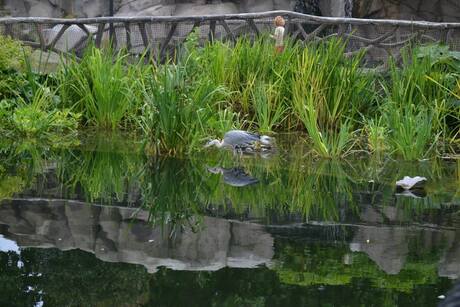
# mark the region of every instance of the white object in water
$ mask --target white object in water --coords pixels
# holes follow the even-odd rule
[[[418,176],[414,177],[405,176],[404,178],[396,182],[396,186],[400,187],[406,190],[409,190],[417,186],[419,187],[427,181],[428,180],[424,177],[422,177]]]
[[[439,294],[438,299],[445,299],[445,295],[440,295]]]

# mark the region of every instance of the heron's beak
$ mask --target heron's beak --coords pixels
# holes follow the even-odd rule
[[[213,174],[217,174],[218,172],[218,170],[214,167],[206,167],[207,171]]]
[[[208,147],[212,146],[213,142],[212,144],[212,141],[210,141],[204,145],[204,148],[208,148]]]

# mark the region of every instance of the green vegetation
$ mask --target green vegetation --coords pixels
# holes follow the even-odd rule
[[[382,74],[363,69],[364,52],[351,55],[344,53],[347,43],[335,38],[303,46],[288,40],[285,52],[278,55],[274,53],[272,43],[265,35],[253,42],[242,37],[234,44],[219,42],[198,46],[198,33],[192,33],[184,45],[173,58],[160,65],[146,65],[147,59],[142,57],[135,61],[122,51],[102,50],[89,47],[81,60],[75,57],[67,60],[54,75],[35,75],[28,64],[28,51],[20,52],[20,44],[4,37],[5,44],[0,47],[0,54],[10,55],[15,54],[14,61],[5,58],[0,64],[0,75],[5,76],[0,83],[0,131],[12,138],[19,136],[36,137],[64,135],[72,137],[83,128],[111,131],[118,130],[135,132],[143,136],[146,151],[155,154],[179,155],[199,151],[207,138],[222,136],[228,129],[240,128],[267,133],[300,131],[311,149],[309,155],[331,158],[341,158],[357,152],[414,160],[458,153],[459,143],[460,55],[444,46],[432,45],[402,49],[402,65],[390,60],[389,70]]]
[[[407,162],[373,159],[360,159],[349,162],[330,159],[306,159],[304,146],[293,146],[290,154],[268,159],[245,157],[236,164],[230,152],[217,152],[205,157],[195,156],[191,159],[164,157],[147,158],[130,135],[117,136],[111,133],[84,138],[79,149],[41,147],[41,143],[6,142],[0,139],[0,198],[33,196],[37,198],[73,199],[104,204],[134,207],[149,213],[149,221],[168,233],[172,247],[177,231],[199,231],[201,215],[283,224],[284,220],[311,221],[304,226],[264,228],[274,239],[274,254],[270,268],[240,269],[227,268],[217,271],[173,271],[162,268],[154,274],[148,274],[145,268],[133,264],[101,262],[107,256],[97,245],[94,255],[78,250],[61,251],[49,248],[21,248],[21,254],[1,252],[0,257],[4,271],[0,281],[4,283],[2,297],[21,302],[25,299],[61,304],[66,301],[117,305],[137,297],[142,302],[175,302],[179,305],[196,295],[196,305],[248,303],[274,301],[288,305],[303,305],[321,299],[336,305],[356,306],[358,299],[364,307],[370,303],[390,306],[415,299],[432,305],[439,293],[445,293],[454,282],[438,276],[439,259],[453,248],[448,239],[453,232],[448,227],[458,215],[460,162],[439,161]],[[404,261],[397,273],[388,274],[372,252],[351,252],[348,244],[360,229],[370,232],[371,245],[375,227],[403,233],[409,238],[406,249],[404,244],[398,245]],[[428,178],[426,189],[429,196],[420,199],[395,196],[393,182],[404,175],[420,175]],[[229,186],[223,175],[210,173],[205,166],[240,167],[251,176],[259,180],[258,184],[242,187]],[[107,218],[131,223],[131,216],[121,216],[114,211],[87,204],[95,219],[104,217],[101,225],[113,225]],[[434,230],[437,237],[430,241],[431,231],[411,226],[437,224],[442,231]],[[144,224],[132,222],[128,235],[143,234]],[[43,213],[57,226],[68,223],[45,209]],[[96,237],[109,246],[116,239],[102,231]],[[63,279],[77,291],[63,291]],[[357,223],[359,226],[334,225],[333,221]],[[374,210],[370,220],[366,220],[366,210]],[[114,296],[112,287],[125,287]],[[95,284],[106,284],[102,293]],[[12,219],[12,226],[25,224]],[[325,221],[326,225],[315,225],[315,221]],[[102,209],[112,213],[99,216]],[[398,227],[385,226],[389,220]],[[76,216],[71,225],[80,225]],[[374,227],[359,227],[370,222]],[[29,291],[23,291],[26,286],[34,287]],[[133,282],[133,276],[144,282]],[[6,226],[11,220],[4,216]],[[381,259],[394,260],[389,256]]]

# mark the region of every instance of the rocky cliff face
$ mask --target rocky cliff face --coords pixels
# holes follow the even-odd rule
[[[442,22],[460,22],[460,1],[456,0],[440,0],[436,1],[428,0],[353,0],[353,16],[361,18],[375,18],[379,19],[383,18],[392,19],[420,20],[424,20]]]
[[[190,15],[221,14],[225,14],[249,12],[257,12],[275,10],[288,10],[301,12],[310,14],[330,16],[343,16],[345,13],[345,4],[353,2],[350,0],[226,0],[114,0],[115,14],[120,16],[159,15],[171,16]],[[3,15],[20,16],[74,17],[92,17],[108,15],[109,11],[109,0],[77,0],[73,1],[63,0],[0,0],[0,13],[3,6]]]
[[[460,21],[460,1],[454,0],[440,0],[436,1],[428,0],[114,0],[115,14],[120,16],[153,15],[164,15],[168,16],[181,15],[223,14],[249,12],[255,12],[275,10],[291,10],[315,15],[334,16],[349,16],[367,18],[405,19],[414,20],[421,20],[453,22]],[[108,15],[109,0],[0,0],[0,15],[21,16],[76,17],[91,17]]]

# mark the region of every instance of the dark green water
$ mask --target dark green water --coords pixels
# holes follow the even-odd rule
[[[245,157],[238,159],[228,153],[212,151],[182,159],[162,158],[152,159],[140,154],[139,146],[123,139],[104,136],[87,139],[81,146],[65,149],[29,141],[0,145],[0,306],[336,306],[436,306],[454,285],[460,274],[460,202],[459,161],[441,161],[405,162],[355,158],[348,161],[314,160],[307,158],[303,146],[282,144],[279,152],[269,157]],[[394,182],[406,175],[428,178],[425,190],[409,195],[395,193]]]

